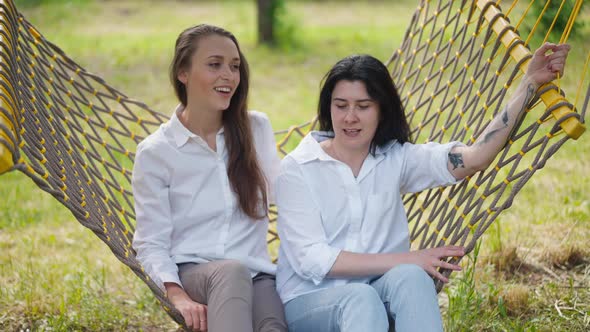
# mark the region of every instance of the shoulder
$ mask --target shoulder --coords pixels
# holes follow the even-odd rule
[[[252,111],[248,111],[248,114],[253,131],[257,128],[272,128],[268,116],[264,113],[259,111],[251,110]]]
[[[282,172],[283,171],[287,171],[294,170],[299,168],[299,163],[295,160],[293,156],[293,152],[292,152],[288,154],[281,160],[280,164]]]
[[[250,122],[250,128],[255,145],[258,153],[268,154],[272,149],[276,155],[275,135],[268,116],[264,113],[256,111],[249,111],[248,114]]]
[[[279,193],[287,193],[292,189],[296,187],[300,187],[305,181],[306,175],[305,177],[306,170],[302,169],[302,165],[301,165],[291,156],[288,155],[280,161],[280,170],[278,174],[276,183],[277,187],[277,198],[280,196]]]
[[[169,152],[172,148],[172,145],[166,134],[167,123],[164,123],[154,132],[146,137],[137,145],[136,152],[136,160],[139,158],[152,158],[165,155],[168,150]]]
[[[319,159],[325,159],[326,155],[315,136],[320,137],[327,134],[327,132],[321,132],[314,131],[307,133],[299,143],[296,148],[287,155],[287,157],[290,157],[293,163],[298,164],[304,165]]]
[[[288,174],[292,175],[296,174],[297,176],[301,177],[308,173],[313,172],[316,166],[316,161],[320,158],[318,154],[319,145],[312,136],[308,133],[296,147],[281,160],[281,174]]]

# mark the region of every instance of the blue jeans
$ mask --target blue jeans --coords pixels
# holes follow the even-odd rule
[[[285,313],[289,330],[294,332],[321,331],[329,332],[388,331],[390,318],[395,320],[395,332],[418,331],[442,331],[442,321],[436,293],[433,281],[423,269],[416,265],[397,265],[379,278],[367,284],[361,283],[350,283],[342,286],[324,289],[295,298],[285,304]]]

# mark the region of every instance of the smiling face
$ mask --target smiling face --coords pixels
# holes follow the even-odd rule
[[[335,134],[334,143],[342,149],[348,149],[356,151],[368,152],[379,123],[380,108],[377,102],[371,98],[367,92],[364,82],[360,81],[354,81],[342,80],[337,82],[333,90],[330,108],[333,130]]]
[[[188,68],[180,70],[177,79],[185,85],[187,94],[187,103],[190,107],[206,111],[221,111],[226,110],[229,106],[233,95],[240,82],[240,56],[237,48],[233,41],[229,38],[215,34],[212,34],[198,39],[196,50],[191,56],[190,64]]]

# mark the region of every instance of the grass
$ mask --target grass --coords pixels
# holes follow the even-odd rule
[[[314,115],[320,78],[336,60],[351,53],[371,53],[385,62],[401,41],[415,5],[414,1],[382,2],[288,2],[290,19],[297,23],[294,45],[278,49],[256,46],[254,1],[214,2],[104,1],[40,1],[37,6],[30,0],[21,11],[42,33],[86,69],[103,77],[108,83],[162,113],[169,113],[175,103],[167,78],[167,69],[175,38],[181,29],[198,22],[207,22],[223,26],[236,34],[251,65],[252,77],[250,107],[268,113],[276,130],[311,119]],[[504,212],[482,238],[480,248],[464,261],[465,271],[456,275],[440,297],[448,331],[586,331],[590,325],[590,254],[586,239],[590,238],[589,163],[590,141],[585,134],[579,141],[569,141],[518,195],[513,206]],[[73,330],[172,330],[176,328],[146,287],[89,231],[76,222],[72,215],[50,196],[44,193],[23,174],[13,172],[0,176],[0,307],[0,330],[68,331]],[[589,50],[583,39],[575,42],[567,77],[580,77],[579,69]],[[567,91],[576,90],[571,81],[564,80],[562,87]]]

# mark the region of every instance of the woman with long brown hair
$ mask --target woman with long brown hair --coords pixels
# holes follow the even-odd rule
[[[137,225],[133,244],[139,260],[147,272],[166,293],[169,299],[182,314],[188,326],[196,331],[286,331],[282,304],[276,292],[274,278],[275,268],[270,259],[266,244],[268,203],[279,164],[272,127],[264,113],[246,111],[249,80],[248,65],[235,37],[224,29],[209,25],[197,25],[182,32],[177,39],[174,57],[170,69],[170,78],[180,103],[168,121],[138,145],[132,179]]]

